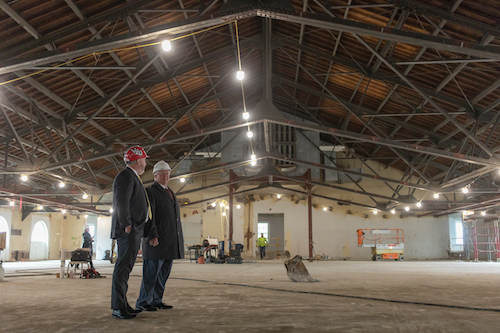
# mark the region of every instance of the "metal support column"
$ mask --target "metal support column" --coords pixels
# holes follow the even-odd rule
[[[229,238],[229,242],[228,247],[230,251],[232,249],[233,235],[233,212],[234,208],[233,205],[233,201],[234,183],[233,183],[235,176],[233,169],[230,169],[230,180],[231,184],[229,186]]]
[[[306,177],[308,181],[307,185],[308,201],[308,219],[309,241],[309,262],[313,262],[313,242],[312,221],[312,186],[310,182],[311,180],[311,169],[307,169],[309,170],[306,173]]]

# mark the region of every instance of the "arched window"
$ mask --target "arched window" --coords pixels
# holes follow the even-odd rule
[[[30,260],[39,260],[48,259],[48,230],[46,224],[42,221],[37,221],[34,226],[31,235],[30,256],[29,254]]]
[[[1,259],[4,261],[10,260],[9,253],[10,233],[9,226],[7,222],[4,218],[0,216],[0,232],[6,232],[6,247],[5,249],[1,251]]]

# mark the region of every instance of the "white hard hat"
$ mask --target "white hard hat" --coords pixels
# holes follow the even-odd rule
[[[159,171],[166,170],[171,171],[171,168],[168,163],[162,160],[162,161],[157,162],[154,166],[153,170],[153,174],[154,174]]]
[[[86,225],[85,224],[83,228],[84,230],[89,229],[89,225],[87,224]]]

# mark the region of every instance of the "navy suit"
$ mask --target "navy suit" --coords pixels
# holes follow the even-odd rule
[[[128,288],[128,279],[135,262],[143,234],[145,221],[148,217],[148,203],[145,190],[141,181],[135,173],[133,169],[127,167],[120,172],[115,178],[113,186],[113,212],[112,219],[111,238],[116,239],[118,247],[118,255],[114,270],[112,284],[111,308],[118,310],[126,309],[128,304],[126,295]],[[132,226],[130,234],[125,233],[125,227]]]
[[[146,189],[150,200],[153,219],[147,223],[146,227],[148,234],[143,239],[142,247],[143,251],[143,276],[140,294],[135,306],[154,305],[161,304],[166,282],[171,270],[173,259],[177,259],[184,258],[184,245],[182,228],[179,205],[175,195],[162,187],[159,183],[155,182],[154,184]],[[158,238],[160,244],[154,247],[148,242],[154,238]]]

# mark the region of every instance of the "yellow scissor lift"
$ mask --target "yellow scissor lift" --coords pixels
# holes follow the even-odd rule
[[[379,261],[384,259],[404,261],[404,236],[403,229],[357,229],[358,241],[358,247],[371,247],[372,257],[372,261]],[[369,238],[365,237],[365,231],[370,231],[374,238]],[[371,244],[364,244],[365,240],[374,242]]]

